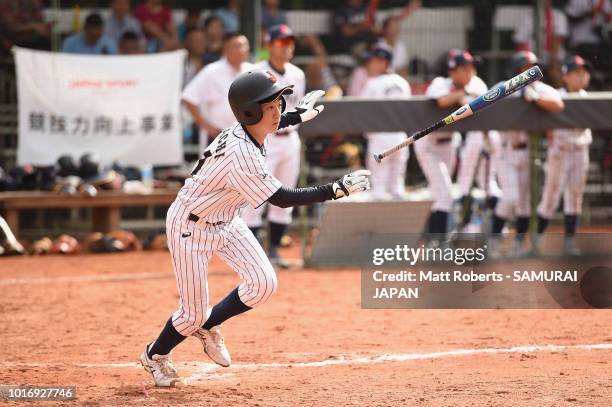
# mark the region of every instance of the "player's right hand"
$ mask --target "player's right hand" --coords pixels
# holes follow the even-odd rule
[[[521,95],[524,99],[526,101],[530,103],[535,102],[540,99],[540,96],[533,86],[529,85],[524,87],[521,91]]]
[[[368,177],[372,174],[369,170],[359,170],[343,176],[343,177],[336,181],[332,184],[333,198],[336,199],[356,193],[368,190],[370,189],[370,182]]]

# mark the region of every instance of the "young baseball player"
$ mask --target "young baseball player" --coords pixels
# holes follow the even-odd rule
[[[323,110],[323,106],[313,106],[324,91],[316,91],[308,93],[293,110],[283,114],[285,103],[284,95],[291,95],[293,86],[282,84],[270,71],[252,70],[238,76],[230,86],[228,98],[237,122],[222,131],[208,147],[168,211],[166,231],[180,298],[180,306],[169,319],[156,340],[146,345],[141,357],[141,362],[146,371],[151,373],[157,386],[174,386],[180,379],[171,359],[171,350],[189,336],[194,336],[202,342],[205,353],[215,362],[223,366],[230,366],[231,359],[219,327],[225,320],[263,304],[274,294],[277,288],[276,274],[260,244],[239,215],[241,209],[247,205],[256,208],[266,202],[281,207],[310,204],[338,198],[369,189],[368,170],[360,170],[346,175],[333,183],[309,188],[286,188],[271,174],[266,165],[264,143],[266,136],[282,128],[312,119]],[[240,277],[240,284],[210,310],[208,300],[207,269],[210,258],[216,254],[233,268]]]
[[[564,249],[567,254],[579,254],[574,239],[579,215],[581,214],[583,194],[586,182],[589,162],[589,146],[592,141],[591,129],[553,129],[551,133],[547,155],[546,176],[542,198],[538,208],[538,228],[535,243],[536,249],[549,222],[557,209],[562,192],[564,197],[565,235]],[[559,90],[562,96],[570,93],[585,96],[590,79],[590,64],[579,56],[573,55],[566,58],[562,66],[563,80],[565,87]]]
[[[497,172],[501,188],[501,197],[495,208],[492,223],[492,235],[489,246],[489,250],[494,258],[499,255],[499,239],[506,222],[514,214],[516,218],[516,237],[513,250],[515,256],[523,256],[526,252],[522,244],[529,225],[530,207],[529,141],[528,131],[522,130],[501,131],[502,147],[502,152],[498,161],[499,168]],[[522,97],[527,102],[532,103],[542,110],[550,112],[557,112],[563,110],[564,104],[558,91],[550,86],[539,81],[526,86],[519,92],[515,93],[510,97]],[[511,64],[514,74],[522,72],[539,63],[535,54],[529,51],[520,51],[512,57]]]
[[[271,71],[282,83],[294,85],[293,93],[285,98],[288,109],[294,108],[305,93],[305,76],[302,70],[290,62],[293,57],[295,46],[295,38],[290,28],[286,25],[278,25],[270,28],[266,36],[266,45],[270,55],[269,60],[258,63],[255,67]],[[284,186],[293,187],[297,185],[300,165],[301,143],[296,126],[290,126],[269,135],[266,139],[266,162],[273,176],[277,178]],[[288,267],[289,263],[280,257],[278,251],[283,236],[292,219],[292,207],[282,208],[270,205],[267,214],[269,227],[268,240],[268,255],[272,264],[284,268]],[[241,214],[247,225],[256,237],[262,225],[262,216],[265,204],[255,209],[246,206]]]
[[[371,193],[373,199],[384,199],[390,196],[395,199],[405,199],[405,175],[409,152],[407,148],[401,150],[378,164],[373,157],[374,152],[384,151],[405,140],[407,136],[405,132],[378,132],[376,133],[367,133],[368,149],[366,164],[367,169],[371,171],[371,182],[372,186]],[[361,97],[372,99],[393,99],[410,98],[411,90],[407,81],[397,74],[390,71],[390,67],[393,56],[393,50],[385,43],[376,43],[366,54],[366,67],[369,77],[361,93]]]
[[[435,234],[443,238],[447,231],[448,216],[453,206],[452,185],[451,178],[456,158],[456,152],[453,140],[458,134],[451,132],[437,131],[415,142],[415,152],[420,165],[427,179],[433,200],[432,210],[428,222],[428,233]],[[461,50],[450,50],[447,61],[448,78],[440,77],[435,78],[427,89],[426,94],[429,98],[434,99],[440,108],[445,108],[463,105],[487,90],[486,84],[476,76],[473,57],[469,52]]]

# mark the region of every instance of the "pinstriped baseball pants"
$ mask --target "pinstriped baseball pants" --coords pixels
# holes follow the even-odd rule
[[[173,315],[172,319],[175,329],[184,336],[189,336],[202,326],[211,313],[208,292],[208,264],[213,255],[217,255],[240,276],[239,297],[244,304],[250,307],[254,307],[264,304],[276,292],[278,284],[275,272],[262,247],[241,218],[236,217],[231,222],[219,225],[213,225],[202,222],[194,222],[187,219],[188,214],[183,206],[175,202],[169,209],[166,224],[168,243],[180,298],[180,305]]]

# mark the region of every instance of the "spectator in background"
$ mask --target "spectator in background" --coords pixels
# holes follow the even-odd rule
[[[185,37],[184,46],[188,53],[185,63],[184,72],[184,82],[185,84],[191,81],[199,71],[203,68],[204,64],[203,59],[206,48],[206,36],[203,30],[198,28],[196,28],[187,32]]]
[[[70,53],[98,55],[113,54],[117,54],[117,43],[107,36],[103,34],[104,30],[104,23],[102,17],[97,13],[92,13],[86,17],[83,31],[78,33],[73,34],[65,39],[62,48],[62,52]]]
[[[223,58],[207,66],[198,73],[191,82],[187,84],[182,94],[182,100],[185,106],[192,116],[200,129],[206,133],[210,139],[216,137],[220,131],[233,123],[235,119],[227,97],[230,86],[233,80],[241,73],[250,69],[254,66],[247,62],[250,48],[247,38],[243,35],[236,33],[226,35],[223,45]]]
[[[602,35],[602,29],[606,23],[612,22],[612,0],[570,0],[564,9],[570,22],[571,35],[569,39],[569,45],[575,52],[591,62],[595,69],[599,70],[606,67],[610,60],[610,49],[606,50]]]
[[[279,7],[280,4],[280,0],[263,0],[263,6],[261,12],[262,13],[261,17],[262,27],[266,32],[270,27],[283,24],[287,26],[287,19],[286,12]]]
[[[179,25],[177,30],[180,43],[184,44],[188,32],[199,27],[201,11],[199,7],[192,7],[187,8],[187,13],[183,22]]]
[[[147,40],[147,44],[146,48],[147,52],[156,52],[177,49],[179,45],[176,27],[173,21],[170,9],[164,6],[161,0],[146,0],[134,10],[134,15],[139,21],[142,27]]]
[[[565,43],[569,35],[569,30],[567,18],[562,11],[553,7],[552,0],[544,0],[544,23],[542,27],[544,43],[543,45],[544,51],[541,55],[541,60],[546,69],[549,81],[557,87],[561,87],[561,71],[559,61],[565,57]],[[516,51],[535,51],[535,38],[533,13],[531,11],[524,16],[514,33],[513,38],[515,45]]]
[[[204,65],[215,62],[221,58],[224,37],[225,35],[222,22],[220,18],[213,15],[206,18],[204,25],[204,29],[206,36],[206,49],[203,58]]]
[[[310,91],[322,89],[326,91],[325,99],[334,99],[342,97],[343,93],[342,89],[338,84],[332,72],[328,62],[328,56],[325,48],[317,35],[308,35],[303,38],[304,44],[310,48],[316,59],[306,67],[305,71],[306,75],[306,93]]]
[[[382,30],[382,37],[384,41],[393,51],[393,59],[391,63],[391,67],[392,71],[405,78],[408,78],[408,56],[405,43],[399,38],[401,30],[401,17],[393,15],[386,18],[383,23]]]
[[[134,55],[141,54],[145,53],[144,47],[142,42],[139,36],[135,32],[131,31],[125,31],[122,35],[119,41],[119,54],[126,55]]]
[[[111,3],[111,13],[106,22],[105,27],[105,34],[118,44],[123,34],[127,32],[131,32],[135,34],[139,40],[144,40],[140,24],[137,19],[132,16],[130,12],[130,0],[113,0]]]
[[[9,49],[14,45],[37,49],[50,49],[50,31],[51,25],[44,21],[42,2],[39,0],[0,0],[0,48]]]
[[[343,52],[349,52],[353,54],[361,55],[366,50],[367,44],[375,42],[377,36],[374,25],[366,19],[367,9],[363,4],[363,0],[347,0],[346,7],[336,10],[333,15],[332,22],[333,26],[332,31],[337,40],[337,44],[340,48],[336,51]]]
[[[220,8],[215,11],[215,15],[219,17],[222,21],[223,27],[225,33],[237,33],[240,28],[240,21],[239,17],[240,13],[240,0],[227,0],[226,6]]]

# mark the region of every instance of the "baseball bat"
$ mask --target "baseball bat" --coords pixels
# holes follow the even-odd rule
[[[374,154],[375,160],[379,163],[386,157],[408,146],[428,134],[445,126],[468,117],[500,100],[533,82],[542,79],[543,75],[538,66],[534,66],[529,69],[510,79],[490,89],[482,95],[461,107],[448,116],[428,127],[419,131],[397,145],[379,154]]]

